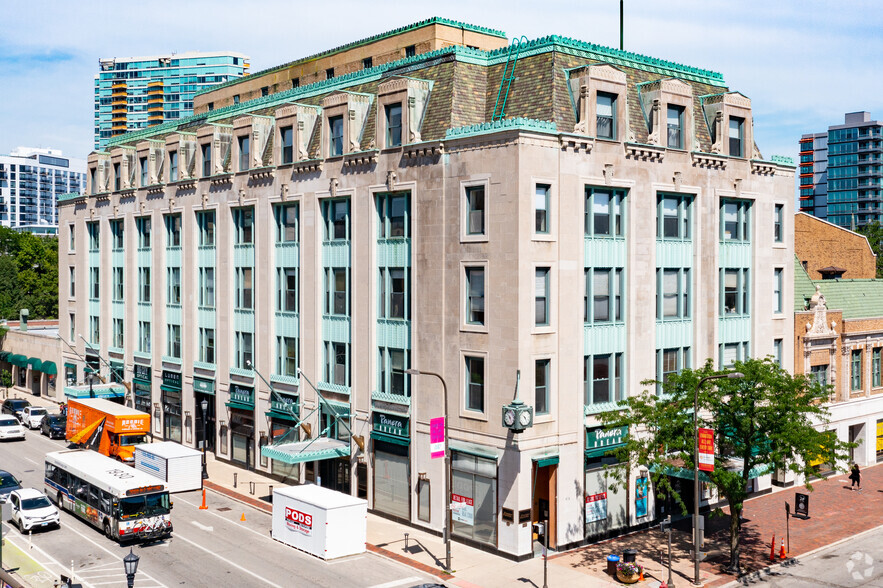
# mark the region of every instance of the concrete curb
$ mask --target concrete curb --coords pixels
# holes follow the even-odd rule
[[[817,548],[813,550],[790,557],[783,561],[744,574],[738,579],[723,585],[717,588],[732,588],[745,585],[742,580],[761,573],[767,573],[780,570],[785,565],[791,565],[805,558],[811,557],[821,552],[834,548],[851,540],[860,538],[869,534],[883,529],[883,525],[846,537],[824,546]]]

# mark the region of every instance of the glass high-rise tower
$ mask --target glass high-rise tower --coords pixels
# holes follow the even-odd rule
[[[102,149],[112,137],[131,131],[190,116],[193,111],[193,97],[198,92],[215,85],[247,74],[250,58],[239,53],[227,52],[189,52],[159,56],[99,59],[100,71],[95,77],[94,144],[96,150]]]
[[[800,140],[800,177],[799,188],[800,210],[845,228],[854,229],[865,225],[872,221],[883,221],[883,123],[872,120],[869,112],[846,113],[844,124],[829,127],[827,133],[804,134]]]

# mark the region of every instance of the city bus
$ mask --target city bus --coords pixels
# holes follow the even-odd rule
[[[86,449],[71,449],[45,454],[45,483],[47,496],[62,509],[70,512],[104,532],[107,537],[116,541],[149,541],[170,537],[173,530],[170,513],[172,507],[167,487],[163,481],[149,474],[132,468],[94,451]]]

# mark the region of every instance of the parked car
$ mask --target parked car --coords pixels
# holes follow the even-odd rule
[[[18,399],[12,398],[4,401],[0,410],[0,414],[10,414],[21,420],[21,416],[23,409],[31,405],[26,399]]]
[[[21,488],[20,482],[10,473],[0,469],[0,503],[5,503],[7,500],[10,493]]]
[[[30,429],[34,429],[39,428],[42,421],[47,414],[48,414],[45,408],[38,406],[27,406],[22,411],[21,420],[22,424],[26,426]]]
[[[24,533],[34,529],[50,527],[60,527],[60,515],[58,510],[43,493],[35,489],[28,488],[14,491],[9,496],[8,500],[11,505],[11,522],[17,525],[21,532]]]
[[[25,440],[25,428],[15,416],[0,414],[0,440],[17,439]]]
[[[60,414],[47,414],[47,416],[43,418],[40,425],[41,433],[47,436],[51,439],[57,438],[64,439],[66,435],[66,417]]]

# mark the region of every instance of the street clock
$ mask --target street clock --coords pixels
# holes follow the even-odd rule
[[[520,401],[516,400],[509,404],[502,407],[502,416],[503,426],[510,429],[515,433],[521,432],[533,425],[533,419],[534,409]]]

